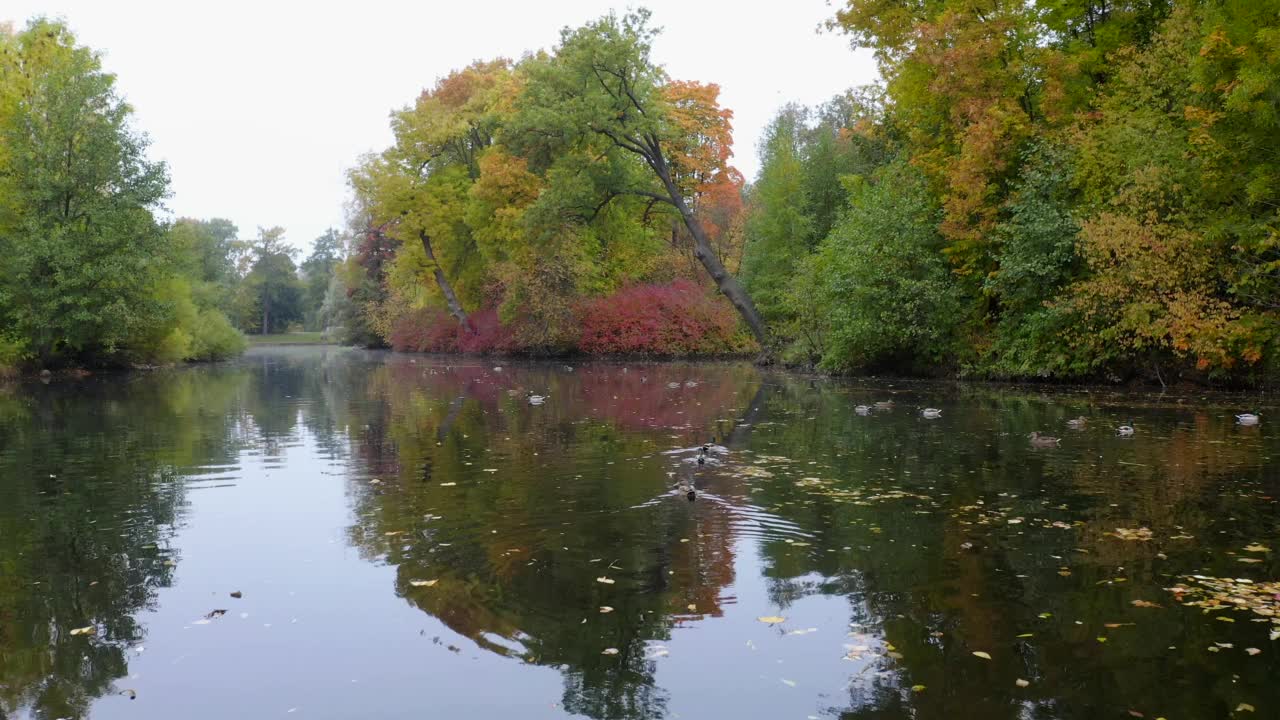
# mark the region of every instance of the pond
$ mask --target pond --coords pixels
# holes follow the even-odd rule
[[[313,347],[256,349],[236,363],[0,389],[0,718],[506,718],[1203,718],[1280,716],[1280,586],[1280,472],[1270,459],[1280,448],[1274,424],[1237,425],[1232,413],[1257,409],[1257,399],[815,379],[735,364],[545,363],[416,356]],[[1032,430],[1060,437],[1057,447],[1032,447]]]

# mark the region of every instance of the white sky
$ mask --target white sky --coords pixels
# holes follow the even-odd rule
[[[640,3],[590,2],[586,0],[449,0],[445,2],[287,2],[227,0],[211,2],[119,0],[4,0],[0,16],[20,27],[35,14],[66,18],[81,43],[103,52],[105,69],[118,74],[118,87],[136,111],[136,126],[152,138],[151,156],[168,161],[173,183],[168,207],[177,216],[230,218],[247,238],[260,226],[282,225],[292,243],[304,249],[328,227],[342,227],[346,172],[363,152],[380,150],[389,143],[388,112],[407,104],[438,78],[475,60],[503,56],[518,59],[525,51],[553,47],[563,26],[579,25],[614,8],[641,4],[653,10],[653,22],[664,29],[653,54],[675,78],[719,83],[722,105],[735,111],[735,163],[750,180],[758,170],[756,140],[778,107],[790,100],[813,105],[850,86],[873,82],[877,74],[869,53],[852,51],[843,37],[816,29],[835,9],[822,0],[790,0],[757,8],[748,0],[655,0]]]

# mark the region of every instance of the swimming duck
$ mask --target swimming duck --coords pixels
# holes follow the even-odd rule
[[[1057,437],[1043,436],[1038,432],[1034,431],[1029,434],[1030,443],[1033,447],[1042,448],[1055,447],[1059,445],[1060,441]]]
[[[549,397],[549,395],[546,396],[534,394],[532,391],[528,391],[527,396],[527,400],[530,405],[534,405],[536,406],[544,404]]]
[[[1132,420],[1127,424],[1122,425],[1117,428],[1117,434],[1121,436],[1131,436],[1135,434],[1135,429],[1132,425]]]
[[[871,411],[871,407],[866,405],[858,405],[854,408],[856,414],[861,416],[865,416],[870,415]]]
[[[894,405],[893,401],[879,401],[874,404],[875,408],[880,409],[891,409]]]
[[[1080,429],[1084,429],[1087,425],[1087,418],[1081,416],[1073,419],[1067,420],[1066,425],[1070,428],[1079,430]]]
[[[1235,416],[1238,424],[1243,425],[1256,425],[1260,423],[1260,415],[1255,413],[1243,413]]]
[[[690,501],[696,500],[696,490],[691,479],[686,478],[679,481],[676,485],[677,489]]]
[[[922,417],[929,419],[936,419],[940,417],[942,413],[942,409],[932,408],[924,408],[921,412]]]

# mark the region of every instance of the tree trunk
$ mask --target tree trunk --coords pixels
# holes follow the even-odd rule
[[[770,351],[767,329],[764,322],[749,295],[735,277],[728,272],[717,255],[700,222],[690,209],[669,175],[664,162],[659,164],[659,175],[674,205],[680,214],[694,241],[694,254],[715,282],[720,292],[726,296],[737,310],[766,354]]]
[[[262,322],[261,335],[265,335],[269,334],[269,311],[270,305],[269,294],[269,290],[264,288],[263,299],[263,317]]]
[[[426,256],[433,266],[433,273],[436,281],[444,297],[449,310],[462,327],[469,332],[473,330],[466,313],[447,279],[434,254],[429,237],[424,231],[419,231],[419,236]]]

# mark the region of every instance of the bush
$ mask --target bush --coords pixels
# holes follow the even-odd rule
[[[388,341],[393,350],[404,352],[454,352],[458,350],[458,331],[457,322],[444,311],[436,308],[410,310],[393,321]]]
[[[189,351],[185,359],[194,361],[221,360],[240,355],[247,347],[247,341],[243,334],[233,327],[225,315],[216,309],[206,309],[199,313],[192,328]]]
[[[813,265],[823,288],[817,301],[828,314],[829,333],[826,339],[822,364],[830,369],[847,370],[892,366],[887,369],[907,372],[934,365],[948,356],[960,318],[959,294],[941,250],[943,240],[936,230],[942,214],[919,172],[900,161],[885,168],[874,181],[855,189],[852,205],[840,223],[824,241]]]
[[[0,377],[16,374],[18,366],[27,358],[27,343],[15,335],[0,333]]]
[[[689,280],[679,280],[669,284],[634,286],[582,304],[578,313],[582,330],[578,349],[591,354],[631,354],[665,357],[742,352],[748,349],[749,343],[738,331],[738,317],[727,301],[710,295]]]

